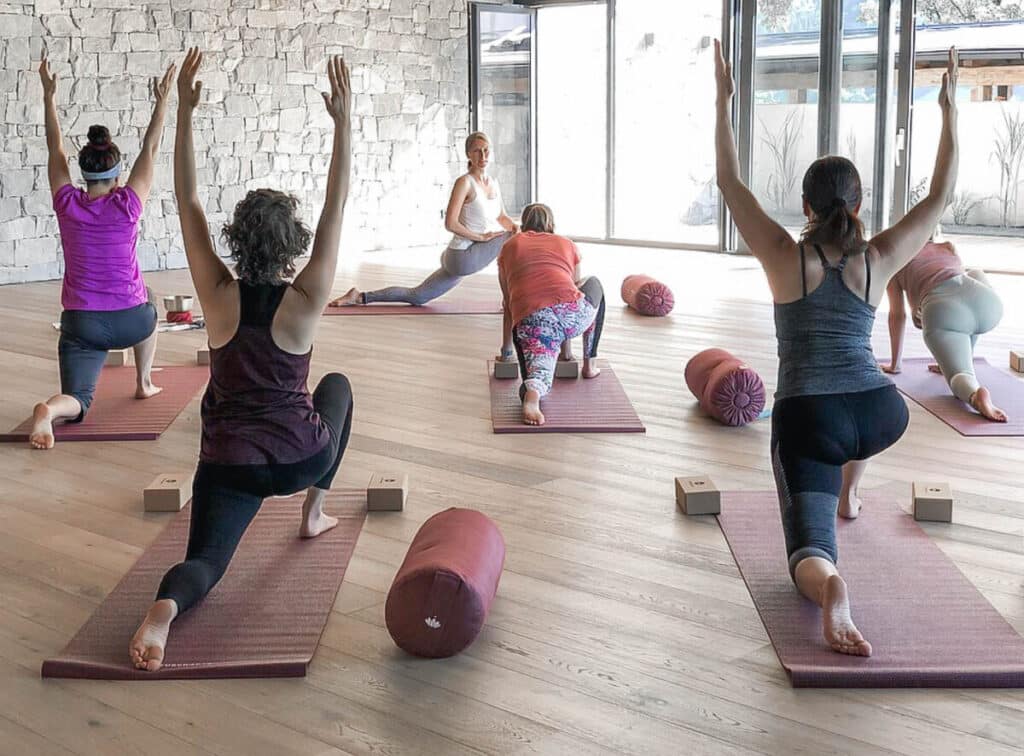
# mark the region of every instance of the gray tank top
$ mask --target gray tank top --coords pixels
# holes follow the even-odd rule
[[[807,293],[804,247],[800,245],[803,297],[793,302],[773,305],[778,345],[779,368],[775,401],[794,396],[851,393],[873,390],[892,384],[891,380],[881,371],[872,350],[870,341],[876,309],[868,303],[871,279],[869,262],[865,255],[867,278],[864,299],[859,298],[845,284],[842,274],[849,257],[845,254],[835,266],[830,266],[819,245],[814,246],[825,272],[824,281],[812,293]]]

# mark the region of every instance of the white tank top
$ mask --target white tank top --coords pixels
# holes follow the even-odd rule
[[[496,179],[492,177],[489,182],[494,192],[493,199],[487,197],[485,188],[473,176],[469,177],[474,186],[474,197],[472,201],[464,203],[459,213],[459,222],[471,231],[481,234],[504,230],[497,220],[502,211],[502,204],[500,188]],[[465,249],[475,242],[455,234],[449,245],[449,249]]]

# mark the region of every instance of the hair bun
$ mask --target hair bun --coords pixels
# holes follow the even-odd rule
[[[106,147],[110,145],[111,141],[111,136],[107,127],[100,125],[93,125],[89,127],[87,138],[90,144],[95,147]]]

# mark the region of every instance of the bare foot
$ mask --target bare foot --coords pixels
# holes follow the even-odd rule
[[[364,303],[361,299],[362,293],[356,287],[352,287],[343,295],[333,300],[329,304],[329,306],[334,307],[357,305],[364,304]]]
[[[581,375],[585,379],[591,379],[596,377],[601,373],[601,369],[597,367],[594,360],[584,359]]]
[[[843,496],[840,496],[838,508],[838,515],[846,519],[855,519],[858,517],[862,504],[858,496],[855,493],[851,492]]]
[[[33,423],[29,441],[30,445],[35,449],[45,450],[53,448],[55,444],[50,411],[48,406],[44,403],[38,403],[34,406],[32,418]]]
[[[1004,411],[994,405],[991,399],[990,393],[986,387],[980,387],[971,397],[970,405],[985,417],[996,422],[1007,422],[1008,417]]]
[[[927,366],[929,371],[941,375],[942,371],[937,363],[931,363]]]
[[[155,386],[151,381],[145,381],[147,382],[137,384],[137,388],[135,394],[135,399],[146,399],[154,396],[162,391],[162,387]]]
[[[320,512],[315,515],[305,519],[300,528],[300,537],[305,538],[313,538],[337,526],[339,522],[337,518],[329,516],[322,512]]]
[[[540,397],[538,391],[529,388],[525,393],[522,405],[523,419],[525,424],[532,425],[543,425],[546,419],[540,409]]]
[[[849,655],[870,656],[872,652],[871,646],[864,638],[852,621],[846,583],[839,575],[831,575],[826,580],[822,588],[823,631],[825,639],[834,651]]]
[[[170,626],[177,613],[177,605],[173,600],[165,599],[154,602],[132,639],[129,650],[132,663],[138,670],[155,671],[161,667]]]

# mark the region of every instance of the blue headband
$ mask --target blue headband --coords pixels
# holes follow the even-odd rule
[[[109,180],[118,177],[121,171],[121,163],[119,162],[111,168],[105,171],[99,172],[91,172],[83,170],[82,171],[83,178],[88,181],[94,181]]]

